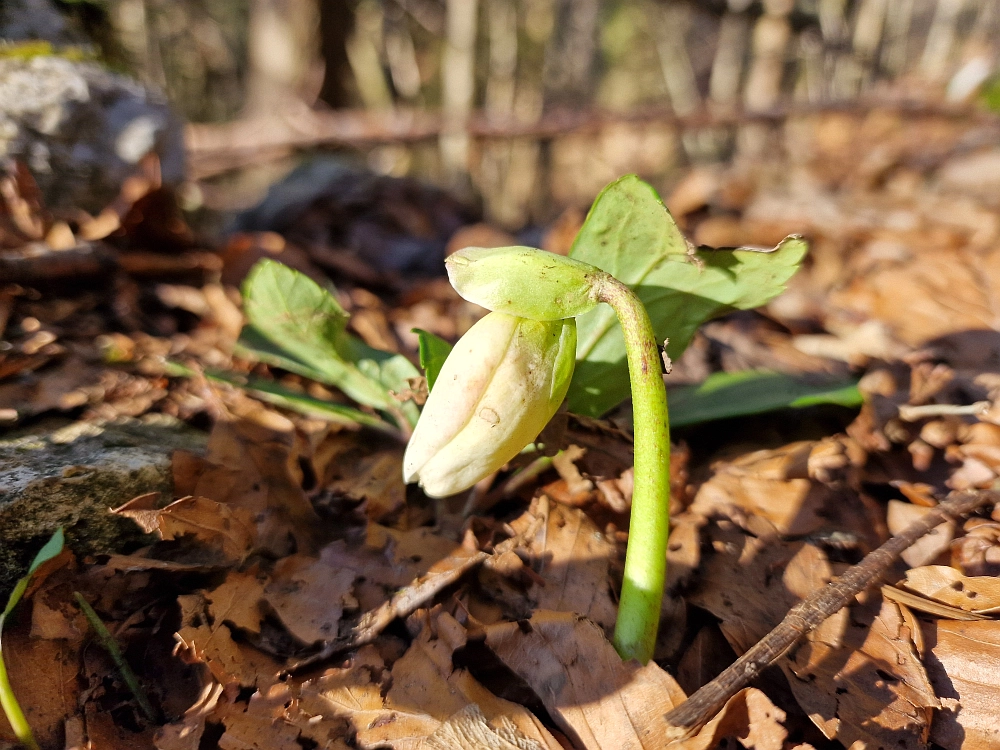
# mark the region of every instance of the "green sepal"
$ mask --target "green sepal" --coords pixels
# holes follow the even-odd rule
[[[593,309],[598,303],[595,284],[607,274],[589,264],[534,248],[517,246],[498,248],[467,248],[454,253],[445,260],[451,284],[463,298],[487,309],[537,321],[552,321],[576,317]]]

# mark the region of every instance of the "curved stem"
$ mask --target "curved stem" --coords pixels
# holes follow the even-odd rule
[[[669,528],[669,475],[670,445],[666,392],[662,377],[660,353],[651,322],[645,308],[630,288],[612,277],[605,277],[598,285],[598,299],[614,308],[624,335],[632,394],[634,429],[634,486],[623,585],[613,643],[623,660],[634,658],[645,664],[652,656],[659,624],[666,570],[666,557]]]

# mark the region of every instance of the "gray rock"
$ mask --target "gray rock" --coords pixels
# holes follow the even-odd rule
[[[69,546],[79,555],[125,549],[128,545],[150,541],[132,521],[113,515],[108,511],[143,493],[161,491],[168,500],[172,491],[171,456],[174,449],[202,450],[206,436],[189,428],[169,423],[160,424],[130,420],[99,426],[81,422],[45,435],[29,435],[0,442],[0,601],[4,601],[13,584],[23,574],[33,555],[60,525],[65,527]]]
[[[3,0],[0,4],[0,38],[15,41],[43,39],[56,44],[83,44],[87,41],[80,31],[67,24],[66,20],[51,0]]]
[[[96,63],[72,61],[58,56],[37,56],[26,59],[12,58],[0,59],[0,160],[18,159],[27,164],[41,189],[48,209],[82,208],[96,213],[116,196],[124,179],[134,172],[141,158],[152,151],[158,155],[164,184],[178,184],[185,174],[182,123],[171,111],[166,101],[126,77],[109,72]]]

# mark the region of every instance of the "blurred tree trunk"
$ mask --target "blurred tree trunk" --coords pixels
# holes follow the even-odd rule
[[[346,0],[319,0],[319,15],[320,53],[325,64],[324,76],[319,95],[320,100],[333,107],[344,107],[351,104],[345,80],[351,73],[347,55],[347,41],[354,28],[354,16]]]
[[[545,105],[580,107],[589,104],[596,86],[598,37],[601,5],[600,0],[556,0],[555,25],[546,51],[544,73]]]
[[[251,0],[248,36],[248,68],[245,111],[249,114],[273,114],[295,101],[315,102],[321,88],[322,62],[320,56],[320,11],[316,0]]]

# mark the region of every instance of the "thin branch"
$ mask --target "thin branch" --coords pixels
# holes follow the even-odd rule
[[[899,534],[868,554],[862,561],[792,608],[781,623],[713,680],[699,689],[686,701],[666,714],[664,719],[674,727],[668,739],[672,741],[690,737],[714,716],[730,698],[779,658],[794,644],[852,601],[854,597],[884,575],[900,554],[920,538],[945,521],[968,514],[984,506],[1000,501],[1000,493],[989,490],[954,493]]]
[[[295,672],[371,642],[395,619],[405,617],[429,601],[441,591],[458,580],[469,571],[508,551],[512,551],[534,536],[543,519],[534,520],[523,533],[497,544],[493,552],[477,551],[471,553],[460,551],[436,563],[437,571],[428,573],[416,579],[377,608],[365,613],[358,622],[346,635],[324,642],[320,650],[290,665],[285,672]]]
[[[914,422],[924,418],[949,415],[971,415],[980,416],[986,414],[990,409],[992,405],[990,401],[981,401],[965,405],[939,404],[917,405],[919,406],[905,405],[899,405],[899,418],[905,421]]]
[[[430,110],[396,108],[378,112],[363,110],[318,110],[301,103],[275,115],[243,119],[222,123],[194,123],[186,126],[185,139],[191,178],[201,179],[269,157],[277,157],[296,149],[327,144],[361,146],[382,143],[411,143],[439,138],[445,125],[441,114]],[[691,129],[784,121],[788,117],[827,112],[863,113],[872,109],[894,112],[900,115],[961,119],[965,123],[997,126],[1000,120],[996,114],[961,106],[933,105],[903,101],[858,99],[850,101],[809,104],[794,103],[756,110],[700,108],[682,115],[661,107],[640,108],[626,113],[591,110],[554,109],[535,121],[526,121],[514,115],[504,117],[488,112],[472,112],[465,123],[469,137],[483,139],[549,139],[570,133],[593,131],[618,123],[651,123]]]

